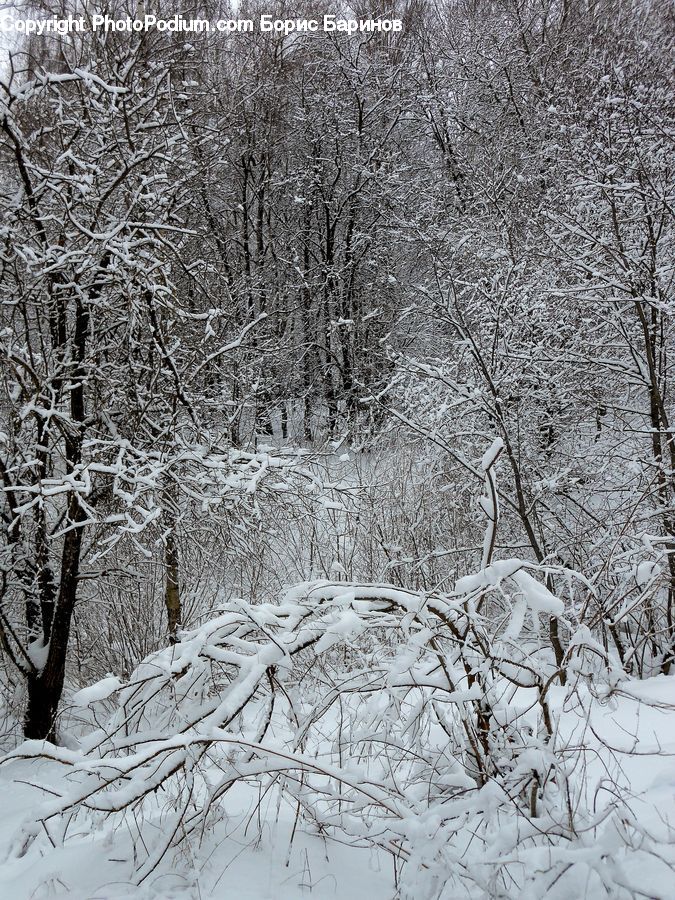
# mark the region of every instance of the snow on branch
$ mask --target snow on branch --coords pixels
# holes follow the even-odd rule
[[[548,701],[556,662],[518,641],[528,614],[533,630],[539,614],[562,615],[562,605],[544,586],[538,566],[515,559],[495,563],[473,577],[461,579],[449,595],[410,591],[387,584],[317,581],[297,585],[273,603],[230,602],[201,626],[180,634],[177,644],[149,655],[125,682],[111,675],[73,697],[75,709],[91,708],[103,725],[88,731],[70,750],[44,742],[28,741],[2,760],[49,759],[67,769],[68,775],[31,816],[15,845],[21,855],[46,834],[53,844],[67,841],[77,819],[93,816],[101,828],[117,828],[128,810],[149,826],[168,814],[164,797],[171,798],[171,816],[153,842],[146,828],[134,877],[139,885],[185,841],[209,828],[234,784],[275,782],[309,821],[344,841],[369,842],[404,859],[419,896],[433,896],[433,885],[452,870],[455,884],[471,884],[475,865],[490,867],[493,850],[489,833],[503,818],[510,823],[501,836],[502,849],[518,867],[538,848],[551,848],[551,834],[565,834],[569,851],[553,867],[562,876],[572,867],[576,877],[603,862],[589,863],[583,848],[590,834],[624,807],[613,800],[600,816],[580,811],[566,823],[559,811],[573,804],[576,788],[566,766],[567,746]],[[476,592],[505,611],[505,626],[495,633],[475,602]],[[570,650],[570,672],[579,672],[587,641],[581,635]],[[527,877],[532,886],[539,884],[536,866]],[[469,852],[468,833],[482,835]],[[518,629],[511,628],[510,616],[519,617]],[[578,690],[578,677],[566,693]]]

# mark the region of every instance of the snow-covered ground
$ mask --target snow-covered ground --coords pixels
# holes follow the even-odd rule
[[[65,844],[53,848],[43,834],[21,855],[22,827],[53,789],[62,788],[66,769],[51,760],[11,759],[0,768],[1,819],[0,824],[0,897],[22,900],[56,897],[90,900],[124,897],[151,898],[216,898],[220,900],[293,900],[298,897],[385,900],[397,896],[392,858],[384,850],[352,846],[314,829],[301,817],[296,821],[296,807],[274,787],[265,792],[263,781],[237,785],[227,796],[220,818],[197,840],[191,840],[176,856],[165,858],[140,885],[134,883],[134,822],[120,819],[96,832],[88,818],[71,823]],[[645,896],[666,900],[675,899],[675,880],[669,867],[675,860],[675,678],[660,676],[644,681],[622,682],[620,691],[601,702],[577,691],[577,702],[563,703],[564,689],[553,688],[552,707],[560,716],[560,731],[570,736],[570,747],[587,745],[576,765],[584,768],[588,808],[600,810],[617,790],[636,819],[625,822],[626,835],[617,834],[614,825],[594,837],[585,850],[591,868],[609,857],[617,884],[600,895],[591,882],[551,890],[547,896],[573,900],[580,898]],[[447,891],[438,895],[446,900],[471,896],[490,896],[477,890],[475,894]],[[499,858],[501,841],[496,833],[491,855]],[[494,897],[526,897],[515,888]],[[163,828],[169,818],[162,809]]]
[[[115,898],[205,898],[253,900],[293,900],[303,896],[326,900],[363,897],[369,900],[386,900],[394,895],[392,862],[384,853],[367,848],[356,849],[313,833],[301,824],[293,831],[295,811],[273,790],[263,797],[254,788],[240,787],[228,797],[227,813],[202,843],[171,864],[160,866],[141,886],[132,882],[133,860],[132,831],[120,827],[114,834],[73,831],[65,845],[54,850],[45,848],[17,858],[16,837],[29,814],[45,798],[44,790],[32,785],[56,785],[63,779],[57,764],[16,759],[0,770],[0,794],[2,798],[2,820],[0,824],[0,897],[16,900],[65,897],[75,900],[111,900]]]

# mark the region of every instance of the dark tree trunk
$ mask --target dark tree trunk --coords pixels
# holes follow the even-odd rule
[[[27,680],[28,701],[24,723],[24,737],[29,740],[33,739],[40,740],[48,740],[55,744],[56,735],[54,726],[58,704],[60,697],[57,697],[55,703],[53,694],[49,695],[40,675],[31,675]]]
[[[44,641],[47,647],[46,662],[27,678],[28,703],[24,723],[24,734],[27,739],[45,739],[56,742],[56,716],[64,685],[71,622],[77,596],[84,523],[88,516],[81,505],[77,494],[71,494],[68,506],[67,517],[70,527],[64,538],[60,572],[61,576],[58,594],[54,603],[50,579],[42,584],[43,593]],[[65,438],[65,454],[69,471],[73,471],[81,460],[85,411],[84,383],[86,375],[84,364],[89,323],[88,311],[78,297],[75,306],[75,323],[73,339],[73,365],[70,392],[70,413],[73,427]],[[100,295],[100,283],[96,281],[89,293],[92,300]],[[107,267],[108,254],[102,260],[101,272]],[[65,317],[65,307],[61,306],[61,314]],[[51,618],[51,632],[48,626]]]
[[[179,557],[173,524],[167,534],[165,546],[165,563],[166,571],[165,594],[165,602],[167,613],[169,641],[173,643],[177,643],[177,633],[182,617],[179,587]]]
[[[24,724],[24,734],[27,739],[45,739],[56,742],[55,720],[64,685],[67,654],[71,621],[76,600],[83,530],[81,526],[86,516],[75,495],[70,502],[69,517],[74,527],[66,535],[63,549],[61,575],[61,585],[55,608],[45,665],[41,670],[29,676],[27,680],[28,701]]]

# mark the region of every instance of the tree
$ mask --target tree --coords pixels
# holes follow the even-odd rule
[[[173,78],[180,63],[164,45],[161,65],[151,62],[151,36],[142,35],[130,43],[96,45],[96,67],[80,68],[77,63],[91,48],[75,45],[72,56],[62,53],[62,72],[53,75],[32,64],[20,70],[20,55],[13,57],[9,81],[3,85],[2,166],[9,189],[5,199],[2,279],[5,436],[0,470],[4,484],[4,528],[1,619],[3,648],[26,682],[28,697],[25,724],[26,737],[55,737],[54,722],[65,679],[73,611],[87,579],[100,576],[106,548],[123,539],[145,552],[138,538],[154,521],[161,520],[166,569],[166,602],[172,639],[181,618],[175,531],[182,493],[217,503],[245,473],[245,485],[267,461],[187,444],[183,432],[187,424],[198,437],[202,426],[193,401],[207,377],[210,361],[236,349],[246,333],[203,358],[199,333],[210,315],[181,300],[178,275],[185,277],[184,242],[190,231],[183,218],[189,169]]]

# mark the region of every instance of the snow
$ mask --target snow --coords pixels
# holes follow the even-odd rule
[[[654,561],[645,560],[637,564],[634,568],[634,576],[639,586],[642,587],[646,585],[660,573],[660,568]]]
[[[531,564],[516,558],[496,561],[477,573],[459,578],[455,584],[455,595],[473,594],[492,589],[498,589],[503,582],[510,580],[516,584],[527,608],[536,613],[545,613],[551,616],[560,616],[564,610],[564,603],[550,592],[547,587],[531,575],[526,570]],[[518,604],[514,614],[520,622],[524,611]]]
[[[560,616],[564,610],[564,603],[552,594],[547,587],[539,582],[523,569],[516,572],[511,576],[520,588],[529,609],[535,612],[546,613],[551,616]]]
[[[83,707],[95,702],[101,701],[106,699],[123,686],[122,681],[116,676],[110,675],[95,684],[81,690],[77,692],[72,696],[71,701],[74,705]]]
[[[504,447],[504,441],[500,438],[496,438],[490,447],[485,453],[481,461],[481,469],[486,472],[492,467]]]
[[[28,740],[0,760],[0,788],[15,800],[0,830],[0,877],[13,896],[226,898],[232,896],[292,898],[306,891],[317,897],[394,898],[394,857],[400,897],[409,900],[488,900],[496,883],[510,885],[501,898],[576,897],[592,900],[604,884],[618,900],[644,882],[656,897],[675,854],[672,802],[675,792],[675,707],[670,676],[635,682],[608,660],[601,670],[604,651],[587,626],[578,625],[568,643],[567,686],[556,681],[556,664],[525,628],[526,615],[564,616],[563,603],[543,584],[547,570],[517,558],[500,560],[464,579],[447,595],[410,591],[387,584],[317,581],[290,588],[277,604],[231,600],[220,615],[180,634],[178,643],[148,655],[124,683],[112,674],[75,694],[68,709],[81,734],[71,728],[67,747]],[[487,590],[511,608],[500,637],[489,644],[478,605]],[[491,750],[487,760],[471,738],[478,723]],[[74,712],[104,702],[88,713],[96,727]]]
[[[42,641],[34,641],[28,644],[27,651],[29,657],[32,663],[35,667],[37,671],[41,671],[46,663],[49,651],[49,644],[46,644]]]
[[[62,791],[69,780],[63,765],[46,759],[26,759],[19,756],[0,766],[0,787],[3,797],[3,817],[0,826],[0,878],[4,896],[25,900],[34,897],[67,897],[76,900],[127,898],[184,900],[199,897],[227,900],[234,895],[252,900],[293,900],[306,894],[323,900],[346,897],[362,900],[389,900],[396,895],[391,861],[383,848],[347,845],[313,831],[306,822],[296,825],[296,807],[275,788],[261,796],[255,786],[240,784],[227,795],[227,814],[219,816],[179,865],[163,860],[139,885],[134,875],[132,829],[121,825],[76,828],[62,845],[52,821],[48,828],[57,847],[23,854],[17,842],[27,812],[41,805],[50,790]],[[564,688],[552,688],[551,701],[560,732],[578,736],[583,728],[602,737],[591,740],[585,763],[585,779],[600,804],[608,800],[609,774],[631,795],[633,808],[663,859],[643,856],[640,843],[628,853],[617,833],[607,828],[581,850],[590,872],[602,870],[609,854],[622,882],[661,900],[673,898],[667,862],[674,861],[675,810],[675,718],[672,677],[660,676],[626,684],[610,704],[600,704],[581,691],[579,708],[566,706]],[[529,851],[529,865],[535,869],[580,863],[571,848],[559,847]],[[432,844],[442,820],[429,816],[407,826],[407,838]],[[588,888],[589,881],[568,879],[551,897],[592,900],[600,894]],[[329,777],[349,780],[376,794],[378,790],[352,765],[340,770],[318,763]],[[533,748],[520,756],[521,770],[547,772],[551,754]],[[492,836],[491,857],[508,859],[512,852],[513,835],[507,826]],[[522,691],[502,712],[504,723],[530,705],[531,691]],[[528,888],[499,896],[537,900],[540,895]],[[470,787],[464,776],[447,774],[446,786]],[[22,746],[25,754],[41,750],[41,741]],[[476,698],[474,691],[451,698],[456,702]],[[62,749],[58,754],[64,763],[77,755]],[[238,741],[236,733],[216,732],[222,739]],[[158,799],[155,814],[158,822],[166,800]],[[318,761],[309,755],[303,762],[309,771]],[[488,895],[479,891],[461,896],[486,899]],[[540,829],[546,825],[542,818],[533,826]],[[443,900],[460,895],[443,893]],[[213,768],[214,785],[220,773]],[[465,851],[458,847],[458,863]],[[620,891],[608,896],[630,896]]]
[[[185,900],[202,896],[218,900],[230,900],[233,896],[247,900],[294,900],[305,895],[323,900],[360,896],[375,900],[389,900],[394,892],[391,864],[385,855],[371,850],[350,848],[303,830],[294,830],[295,810],[272,792],[261,799],[254,789],[238,789],[230,795],[228,817],[207,834],[184,868],[160,867],[139,886],[132,882],[133,849],[129,833],[122,829],[113,834],[104,828],[76,837],[73,842],[37,859],[31,855],[7,860],[13,845],[12,837],[28,809],[42,798],[42,790],[27,783],[40,780],[46,785],[60,785],[63,775],[52,763],[16,761],[0,770],[0,787],[3,797],[3,821],[0,827],[0,853],[5,861],[0,868],[1,896],[21,900],[61,896],[70,900],[116,900],[123,897],[138,900]]]

